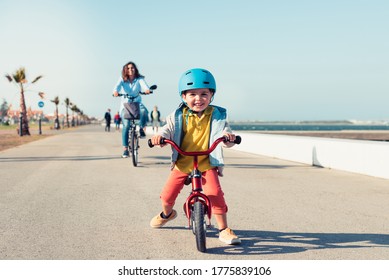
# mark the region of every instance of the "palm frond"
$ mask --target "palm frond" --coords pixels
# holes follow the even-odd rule
[[[9,80],[7,81],[12,82],[13,81],[12,77],[8,74],[5,75],[5,77]]]
[[[41,75],[37,77],[31,82],[34,83],[36,82],[44,76]]]
[[[25,69],[26,68],[22,67],[20,68],[12,75],[15,82],[18,83],[22,83],[26,81],[25,70]]]
[[[52,102],[56,104],[57,106],[60,102],[59,98],[57,95],[53,100],[49,100]]]

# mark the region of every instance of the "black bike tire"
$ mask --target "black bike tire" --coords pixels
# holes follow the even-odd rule
[[[131,149],[132,161],[135,168],[137,165],[137,147],[137,139],[135,129],[132,129],[131,132]]]
[[[139,138],[137,134],[135,134],[134,140],[135,138],[134,147],[134,154],[136,165],[133,166],[138,166],[139,152]]]
[[[199,201],[198,201],[196,202],[195,202],[193,207],[194,223],[193,227],[195,232],[197,249],[201,252],[205,252],[206,250],[206,239],[205,218],[205,211],[204,204]]]

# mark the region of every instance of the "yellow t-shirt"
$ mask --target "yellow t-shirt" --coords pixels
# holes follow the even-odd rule
[[[209,147],[211,119],[213,108],[212,106],[208,106],[200,118],[197,114],[193,114],[189,112],[187,107],[183,109],[183,131],[184,137],[181,144],[181,149],[185,151],[206,151]],[[190,173],[193,169],[193,157],[187,156],[179,155],[175,168],[185,173]],[[214,168],[210,165],[209,156],[198,156],[198,166],[200,171],[202,172]]]

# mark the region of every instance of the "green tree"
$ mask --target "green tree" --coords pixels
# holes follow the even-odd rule
[[[33,84],[43,77],[42,76],[38,76],[30,83],[27,82],[25,68],[21,67],[13,74],[12,75],[6,74],[5,76],[8,80],[8,81],[13,83],[19,86],[20,90],[20,111],[22,115],[22,122],[20,134],[21,136],[26,135],[30,135],[28,119],[24,93],[29,84]]]
[[[3,98],[3,102],[0,107],[0,118],[3,119],[6,115],[7,117],[7,111],[8,113],[9,106],[6,100],[4,99]]]

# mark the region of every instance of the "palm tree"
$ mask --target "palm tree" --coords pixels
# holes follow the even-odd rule
[[[81,111],[78,107],[75,109],[76,115],[76,125],[78,126],[80,124],[79,121],[79,116]]]
[[[74,113],[78,112],[79,110],[78,108],[74,103],[71,108],[72,112],[72,126],[76,126],[75,125]]]
[[[58,105],[60,102],[59,97],[57,96],[52,100],[50,101],[53,102],[56,106],[55,122],[54,128],[56,129],[60,129],[59,117],[58,112]]]
[[[69,117],[68,110],[71,105],[72,107],[72,104],[69,99],[70,98],[65,98],[64,103],[65,101],[66,111],[66,120],[67,126],[69,129],[70,124],[69,126]]]
[[[30,135],[29,128],[27,112],[24,93],[28,85],[26,78],[25,68],[21,66],[12,76],[6,73],[5,77],[9,80],[8,81],[18,85],[20,89],[20,112],[22,116],[20,136],[26,135]],[[41,78],[42,78],[42,75],[35,77],[35,79],[30,83],[32,84],[36,82]]]
[[[83,112],[83,110],[79,110],[80,118],[80,125],[84,125],[85,123],[85,116]]]

